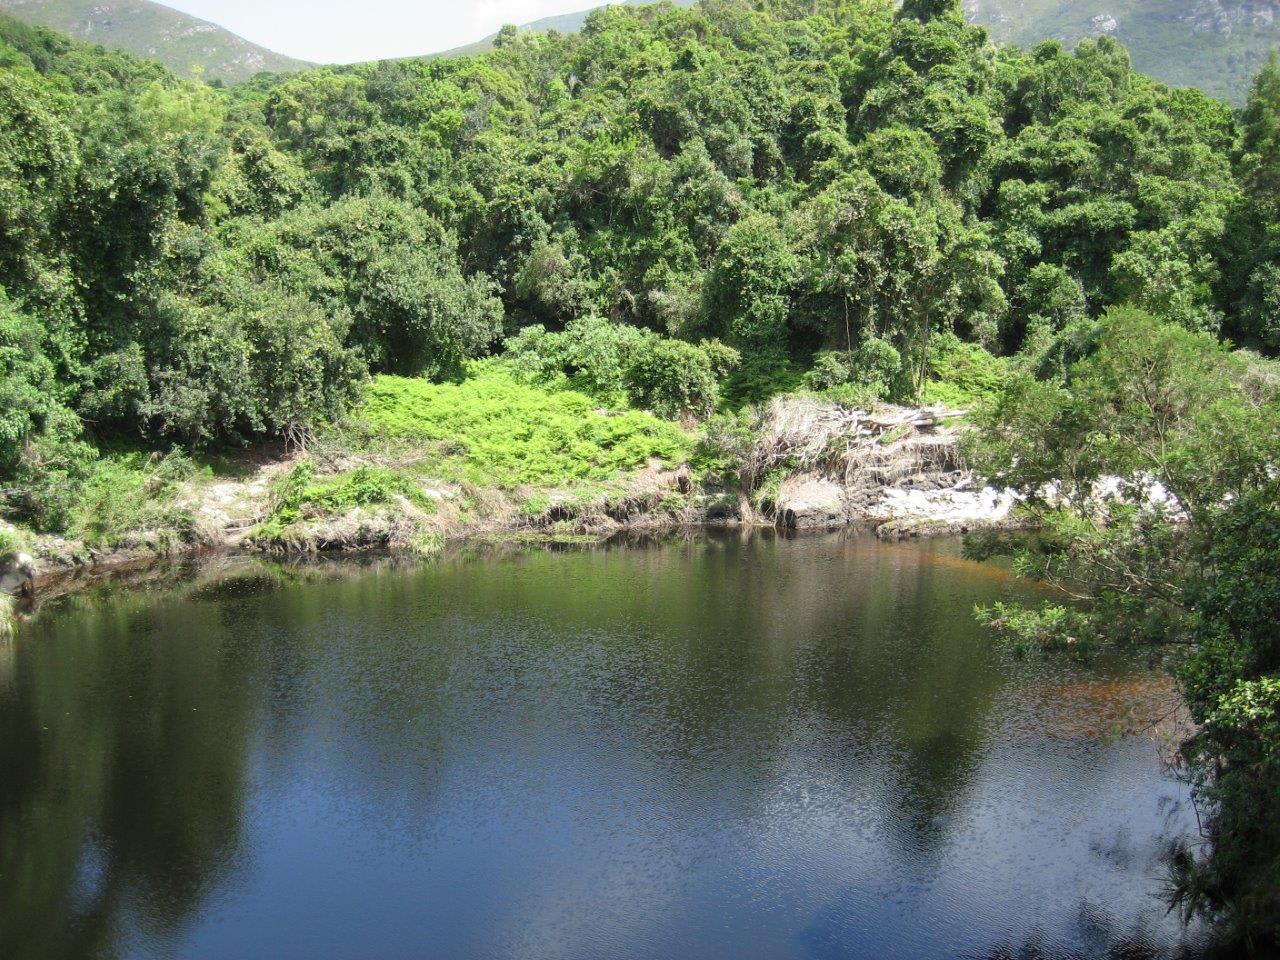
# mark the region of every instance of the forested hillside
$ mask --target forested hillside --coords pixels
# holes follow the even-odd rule
[[[306,430],[340,415],[356,397],[367,371],[448,376],[522,327],[594,316],[690,342],[716,337],[744,353],[747,372],[765,388],[824,350],[882,346],[902,359],[906,378],[919,387],[933,337],[952,332],[1002,354],[1041,349],[1064,328],[1117,302],[1139,305],[1182,325],[1273,351],[1280,280],[1274,223],[1277,69],[1267,70],[1240,125],[1226,106],[1192,90],[1171,91],[1131,71],[1123,47],[1105,38],[1066,55],[1054,44],[998,51],[950,5],[829,4],[820,15],[779,2],[769,14],[723,0],[692,11],[667,6],[605,9],[577,36],[519,36],[484,58],[329,69],[227,93],[179,81],[151,63],[95,52],[11,23],[4,31],[4,218],[0,266],[15,362],[2,463],[19,471],[41,446],[94,438],[218,444]]]
[[[260,47],[216,25],[148,0],[0,0],[0,15],[7,14],[26,23],[54,29],[82,41],[156,60],[181,76],[201,76],[210,81],[240,82],[264,71],[282,73],[306,68],[312,64]]]
[[[1168,580],[1183,590],[1212,571],[1280,555],[1274,542],[1251,559],[1207,553],[1184,533],[1236,529],[1249,518],[1215,514],[1224,503],[1274,514],[1275,368],[1260,357],[1280,351],[1280,62],[1270,61],[1242,113],[1193,89],[1172,90],[1132,70],[1126,50],[1112,38],[998,50],[952,0],[705,0],[698,8],[617,6],[593,14],[578,35],[503,34],[492,54],[325,69],[223,90],[177,79],[160,66],[0,20],[0,472],[4,516],[35,531],[102,532],[121,489],[151,510],[187,458],[266,440],[311,441],[362,404],[371,375],[384,375],[365,412],[369,421],[416,431],[447,453],[465,436],[478,453],[467,468],[544,481],[559,471],[593,478],[653,455],[680,458],[690,442],[675,426],[638,413],[610,419],[561,386],[688,425],[733,411],[781,391],[805,389],[845,402],[989,399],[1011,383],[990,423],[990,471],[1034,493],[1043,482],[1197,466],[1185,488],[1205,523],[1154,528],[1136,513],[1091,541],[1069,523],[1050,544],[1110,563],[1127,556],[1136,579],[1102,586],[1128,614],[1165,610],[1167,623],[1223,624],[1221,637],[1251,637],[1248,657],[1224,654],[1187,683],[1200,720],[1224,717],[1197,770],[1274,768],[1274,684],[1231,692],[1280,668],[1263,582],[1250,617],[1211,591],[1191,598],[1158,592],[1143,564],[1186,546]],[[1233,917],[1240,930],[1277,934],[1276,839],[1266,837],[1229,844],[1208,874],[1188,859],[1181,889],[1190,913]],[[401,481],[377,471],[317,485],[304,473],[278,495],[278,517],[296,517],[300,503],[411,494]],[[1276,808],[1275,776],[1238,775],[1225,797],[1224,837],[1277,820],[1240,813]],[[546,460],[503,448],[537,436]],[[1218,339],[1258,352],[1224,354]]]
[[[690,342],[715,337],[743,352],[752,372],[782,376],[823,349],[853,350],[874,340],[895,350],[918,385],[934,337],[950,332],[1002,354],[1039,349],[1069,325],[1121,301],[1267,351],[1276,349],[1280,272],[1273,221],[1277,68],[1267,70],[1240,124],[1227,106],[1192,90],[1170,90],[1131,71],[1124,48],[1105,38],[1066,55],[1051,42],[1027,51],[997,50],[950,5],[867,3],[772,5],[769,14],[726,0],[692,11],[666,6],[605,9],[577,36],[520,36],[484,58],[317,70],[280,83],[223,92],[175,80],[158,67],[11,25],[4,34],[4,207],[0,265],[11,328],[22,331],[23,367],[44,412],[14,422],[3,458],[12,470],[35,439],[81,435],[198,443],[240,441],[304,428],[336,417],[357,394],[366,371],[449,375],[522,327],[596,316]]]

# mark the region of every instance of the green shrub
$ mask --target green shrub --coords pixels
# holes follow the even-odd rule
[[[85,484],[78,502],[72,511],[69,533],[89,543],[112,545],[128,534],[137,531],[145,531],[155,534],[163,544],[173,545],[188,538],[192,519],[190,509],[175,502],[182,484],[196,475],[196,468],[188,457],[176,451],[164,456],[131,455],[120,459],[109,457],[101,460]]]
[[[340,514],[356,507],[385,504],[400,496],[428,511],[434,511],[435,504],[408,475],[388,469],[363,465],[351,471],[318,478],[312,461],[304,460],[273,487],[269,523],[283,527],[307,518]]]
[[[820,392],[842,401],[866,404],[887,399],[901,391],[904,365],[901,355],[892,344],[877,338],[869,338],[851,353],[836,351],[825,351],[818,354],[811,369],[805,374],[804,383],[809,389]]]
[[[9,503],[12,518],[25,522],[38,531],[49,533],[64,533],[72,523],[72,515],[78,503],[82,488],[97,467],[97,451],[88,444],[69,436],[48,432],[32,439],[27,445],[14,476],[14,486],[18,495]]]
[[[28,449],[14,483],[17,495],[10,513],[39,532],[59,534],[84,541],[89,546],[110,548],[140,537],[153,546],[172,547],[190,538],[194,517],[181,497],[186,487],[208,471],[197,466],[185,453],[175,450],[167,454],[135,452],[100,455],[90,445],[76,441],[54,442],[44,438]]]
[[[464,361],[483,354],[500,335],[503,311],[492,282],[485,274],[463,275],[455,239],[441,224],[413,205],[385,196],[344,198],[326,207],[302,207],[267,225],[246,220],[234,258],[258,277],[312,300],[329,315],[350,317],[349,345],[359,348],[374,370],[447,379],[461,375]]]
[[[719,398],[719,380],[717,368],[722,370],[734,364],[737,354],[727,355],[728,349],[717,343],[712,350],[680,341],[654,338],[635,357],[627,370],[626,379],[630,399],[635,405],[651,409],[657,415],[671,419],[687,415],[706,417],[713,411]]]
[[[668,420],[687,415],[708,416],[718,402],[720,381],[740,363],[737,352],[715,340],[704,341],[697,345],[663,337],[636,327],[615,323],[590,315],[570,322],[562,333],[548,333],[541,325],[527,328],[507,341],[507,354],[514,368],[532,382],[558,386],[565,385],[617,406],[626,403],[650,410]]]
[[[716,477],[730,487],[736,486],[739,474],[745,460],[756,442],[756,418],[748,407],[734,411],[717,414],[704,424],[690,459],[693,468],[701,478]]]
[[[45,333],[39,322],[13,307],[0,287],[0,477],[10,474],[16,466],[30,438],[44,432],[52,423],[64,430],[68,426],[78,430],[74,417],[59,401],[54,366],[41,349]]]
[[[952,335],[944,335],[935,339],[929,359],[929,376],[922,388],[922,401],[927,404],[939,404],[958,409],[970,409],[991,403],[999,397],[1010,374],[1010,366],[1007,360],[996,357],[977,344],[965,343]]]
[[[799,367],[787,357],[772,353],[745,354],[740,366],[728,375],[723,386],[721,407],[728,410],[736,410],[746,405],[761,403],[777,395],[794,391],[801,387],[803,375]]]

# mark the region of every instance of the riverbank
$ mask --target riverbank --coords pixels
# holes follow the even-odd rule
[[[470,419],[442,425],[436,408],[423,409],[423,398],[394,384],[375,395],[373,424],[395,422],[395,435],[364,422],[307,449],[255,448],[164,490],[166,509],[138,514],[177,519],[115,531],[108,541],[34,535],[8,526],[2,533],[14,545],[0,570],[0,590],[32,597],[179,556],[261,553],[287,555],[382,550],[431,555],[447,541],[504,534],[604,539],[622,532],[716,525],[815,530],[861,526],[888,540],[943,535],[1017,523],[1013,496],[980,488],[964,461],[962,412],[939,407],[858,409],[803,394],[780,397],[729,424],[714,422],[689,431],[639,413],[580,408],[570,393],[568,409],[534,407],[528,423],[482,415],[483,396],[461,396]],[[596,440],[568,435],[557,419],[569,415]],[[546,436],[533,436],[531,424],[554,427]],[[498,441],[506,445],[499,456],[490,450]]]

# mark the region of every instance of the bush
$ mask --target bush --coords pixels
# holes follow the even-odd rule
[[[999,397],[1010,374],[1009,362],[996,357],[977,344],[965,343],[952,335],[944,335],[935,339],[929,359],[929,377],[922,388],[922,399],[927,404],[939,404],[958,409],[970,409],[992,403]]]
[[[455,239],[438,222],[407,203],[385,197],[347,198],[325,208],[300,208],[264,229],[260,223],[245,221],[235,256],[257,276],[315,301],[330,316],[350,316],[349,344],[360,349],[373,370],[445,379],[461,375],[465,360],[482,355],[501,334],[503,309],[492,282],[485,274],[463,275]]]
[[[627,370],[628,393],[634,405],[650,409],[657,415],[671,419],[687,415],[706,417],[714,411],[719,395],[719,385],[716,368],[726,362],[722,355],[713,356],[707,349],[680,341],[655,338],[640,351]]]
[[[757,439],[757,419],[749,409],[741,409],[733,412],[717,414],[704,425],[691,457],[691,465],[703,477],[713,476],[732,488],[737,488],[740,472]]]
[[[122,378],[130,393],[142,391],[133,415],[142,414],[154,435],[178,438],[193,446],[265,436],[303,438],[321,425],[339,419],[358,398],[368,375],[359,353],[343,345],[345,326],[340,318],[330,319],[317,304],[271,284],[259,285],[240,274],[231,274],[195,295],[165,295],[156,306],[148,372],[140,355],[136,359],[136,375]],[[108,393],[93,398],[99,405]]]
[[[662,337],[649,331],[595,317],[584,317],[570,322],[562,333],[548,333],[541,325],[527,328],[507,341],[507,354],[514,368],[528,379],[546,385],[565,385],[612,404],[629,403],[671,420],[686,415],[704,417],[712,413],[719,399],[719,382],[740,363],[737,352],[713,339],[696,345]]]
[[[886,400],[900,392],[904,367],[901,355],[889,342],[876,338],[869,338],[850,354],[838,351],[823,351],[816,356],[813,365],[804,378],[804,385],[810,389],[863,403]]]
[[[73,512],[78,503],[82,488],[96,468],[97,450],[76,438],[77,432],[69,429],[46,432],[29,441],[14,474],[14,484],[19,496],[10,504],[10,513],[16,519],[26,522],[39,532],[64,533],[72,523]]]
[[[79,429],[74,417],[59,401],[54,366],[42,351],[43,329],[35,319],[19,311],[9,302],[0,287],[0,477],[11,474],[31,438],[42,433],[51,425],[64,432]]]
[[[149,533],[155,546],[173,546],[189,538],[192,519],[190,510],[177,502],[182,483],[196,476],[197,468],[188,457],[176,451],[168,454],[109,456],[95,461],[67,512],[66,533],[92,546],[115,547],[131,534]]]

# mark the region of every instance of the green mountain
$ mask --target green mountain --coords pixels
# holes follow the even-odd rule
[[[1280,45],[1280,0],[965,0],[963,5],[970,21],[987,26],[995,39],[1027,46],[1044,39],[1058,39],[1070,48],[1085,37],[1113,36],[1129,49],[1134,68],[1175,86],[1194,86],[1235,103],[1243,102],[1251,81],[1264,64],[1270,50]]]
[[[233,82],[245,80],[262,71],[282,73],[306,68],[311,64],[262,48],[220,27],[148,0],[0,0],[0,11],[32,25],[43,26],[82,40],[161,62],[177,74],[190,76],[201,70],[206,78]]]
[[[1242,102],[1253,77],[1259,72],[1271,49],[1280,45],[1280,0],[964,0],[963,6],[969,21],[986,26],[994,39],[1027,47],[1046,39],[1057,39],[1071,49],[1081,39],[1111,34],[1128,48],[1135,68],[1174,86],[1194,86],[1235,103]],[[582,11],[538,20],[522,26],[521,30],[570,32],[578,31],[592,10]],[[437,54],[446,58],[491,50],[497,33],[475,43]],[[695,0],[674,0],[677,6],[692,6]]]

